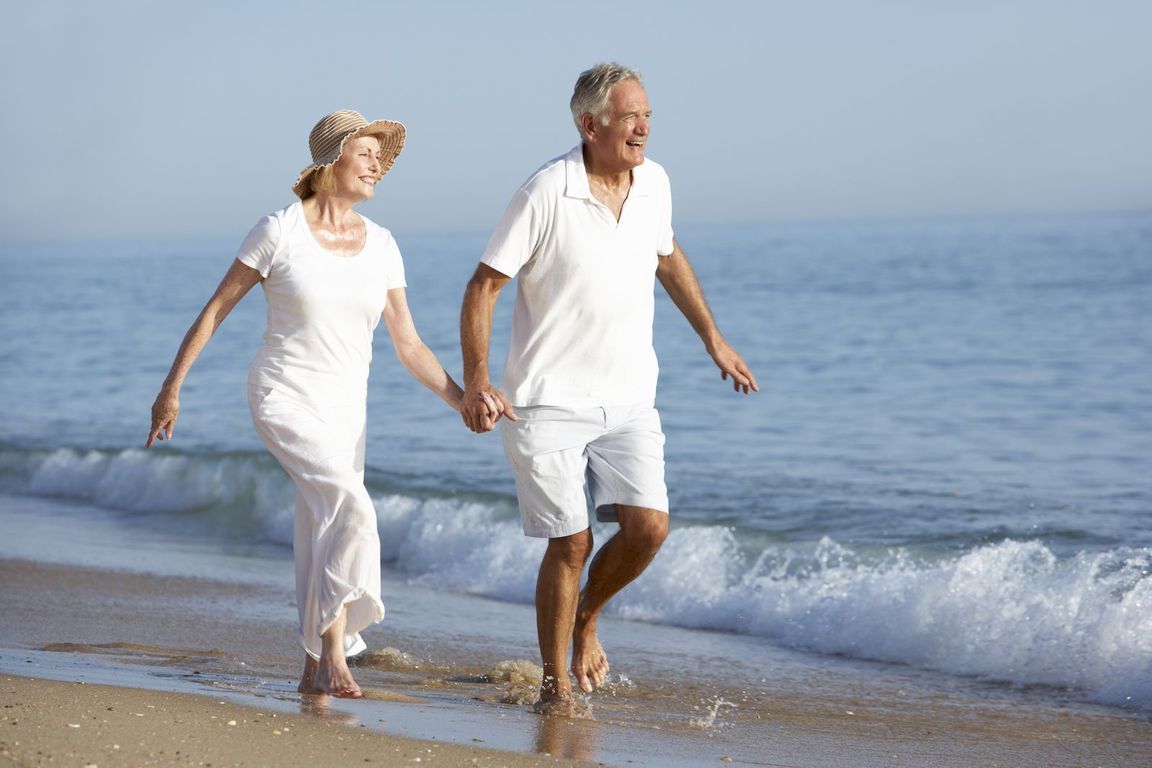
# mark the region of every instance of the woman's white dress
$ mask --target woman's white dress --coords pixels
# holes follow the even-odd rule
[[[307,654],[319,659],[322,635],[346,604],[349,609],[344,651],[351,656],[367,648],[358,632],[385,616],[380,594],[380,547],[374,506],[364,485],[364,459],[367,381],[372,352],[372,337],[386,303],[388,289],[406,286],[401,255],[389,231],[364,218],[368,233],[363,250],[355,256],[341,256],[323,249],[314,239],[299,202],[261,219],[243,242],[236,259],[260,272],[269,310],[264,342],[249,371],[249,405],[257,433],[293,480],[296,490],[294,549],[300,639]]]

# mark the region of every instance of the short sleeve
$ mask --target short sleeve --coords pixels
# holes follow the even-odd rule
[[[270,274],[280,238],[280,227],[278,219],[274,216],[269,215],[260,219],[244,239],[236,255],[236,259],[242,263],[258,271],[266,279]]]
[[[674,251],[674,233],[672,225],[672,200],[670,182],[666,173],[661,173],[663,183],[661,187],[661,201],[659,227],[657,235],[657,253],[661,256],[671,255]]]
[[[491,237],[480,261],[507,276],[514,277],[531,258],[540,240],[539,218],[527,190],[521,188],[509,203],[501,220]]]
[[[386,268],[387,289],[406,288],[406,282],[404,266],[402,256],[394,237],[388,236],[384,248],[384,253]]]

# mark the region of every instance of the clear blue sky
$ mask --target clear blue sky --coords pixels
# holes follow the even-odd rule
[[[166,2],[24,0],[0,8],[0,152],[7,177],[0,193],[0,239],[108,236],[241,236],[259,215],[292,202],[289,186],[308,159],[306,135],[319,116],[343,106],[405,122],[410,136],[405,152],[364,212],[397,231],[491,229],[516,185],[541,163],[576,144],[566,105],[577,73],[598,60],[614,59],[642,71],[655,114],[649,154],[671,172],[678,222],[696,222],[1152,208],[1152,3],[1147,0],[816,0],[680,3],[663,0],[552,2],[298,2],[294,0]]]

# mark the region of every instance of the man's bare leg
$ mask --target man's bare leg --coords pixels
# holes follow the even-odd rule
[[[320,659],[317,663],[315,678],[315,693],[326,693],[339,698],[360,698],[362,694],[347,665],[344,649],[344,637],[347,620],[347,607],[341,610],[337,618],[321,636],[322,644]]]
[[[605,680],[609,670],[608,659],[597,637],[596,624],[600,612],[609,599],[639,576],[652,561],[668,534],[668,513],[645,508],[616,505],[621,529],[600,548],[592,562],[584,589],[580,594],[573,626],[573,645],[571,669],[581,690],[591,692]]]
[[[545,714],[572,714],[574,703],[571,685],[566,668],[569,645],[572,636],[579,592],[580,577],[592,547],[592,532],[587,529],[574,535],[550,539],[539,570],[535,594],[538,636],[542,660],[543,676],[536,711]]]

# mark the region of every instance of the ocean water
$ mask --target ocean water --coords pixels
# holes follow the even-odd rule
[[[1079,216],[682,227],[677,235],[692,259],[721,327],[753,367],[763,391],[747,398],[732,393],[668,299],[660,292],[655,323],[674,531],[654,565],[609,606],[617,617],[745,637],[792,652],[885,662],[1143,711],[1152,704],[1152,213]],[[292,489],[252,432],[245,402],[245,376],[263,331],[264,299],[255,290],[224,324],[188,379],[175,441],[144,451],[150,404],[185,330],[230,263],[237,241],[99,242],[0,246],[0,498],[64,499],[111,512],[128,529],[184,533],[201,541],[290,558]],[[386,572],[435,593],[530,604],[542,543],[520,535],[512,485],[495,435],[476,436],[397,365],[382,327],[376,341],[369,407],[368,483],[378,511]],[[420,333],[454,376],[460,371],[456,332],[460,297],[485,240],[485,233],[421,235],[393,227],[406,258],[410,300]],[[512,288],[498,307],[493,360],[503,360]]]

